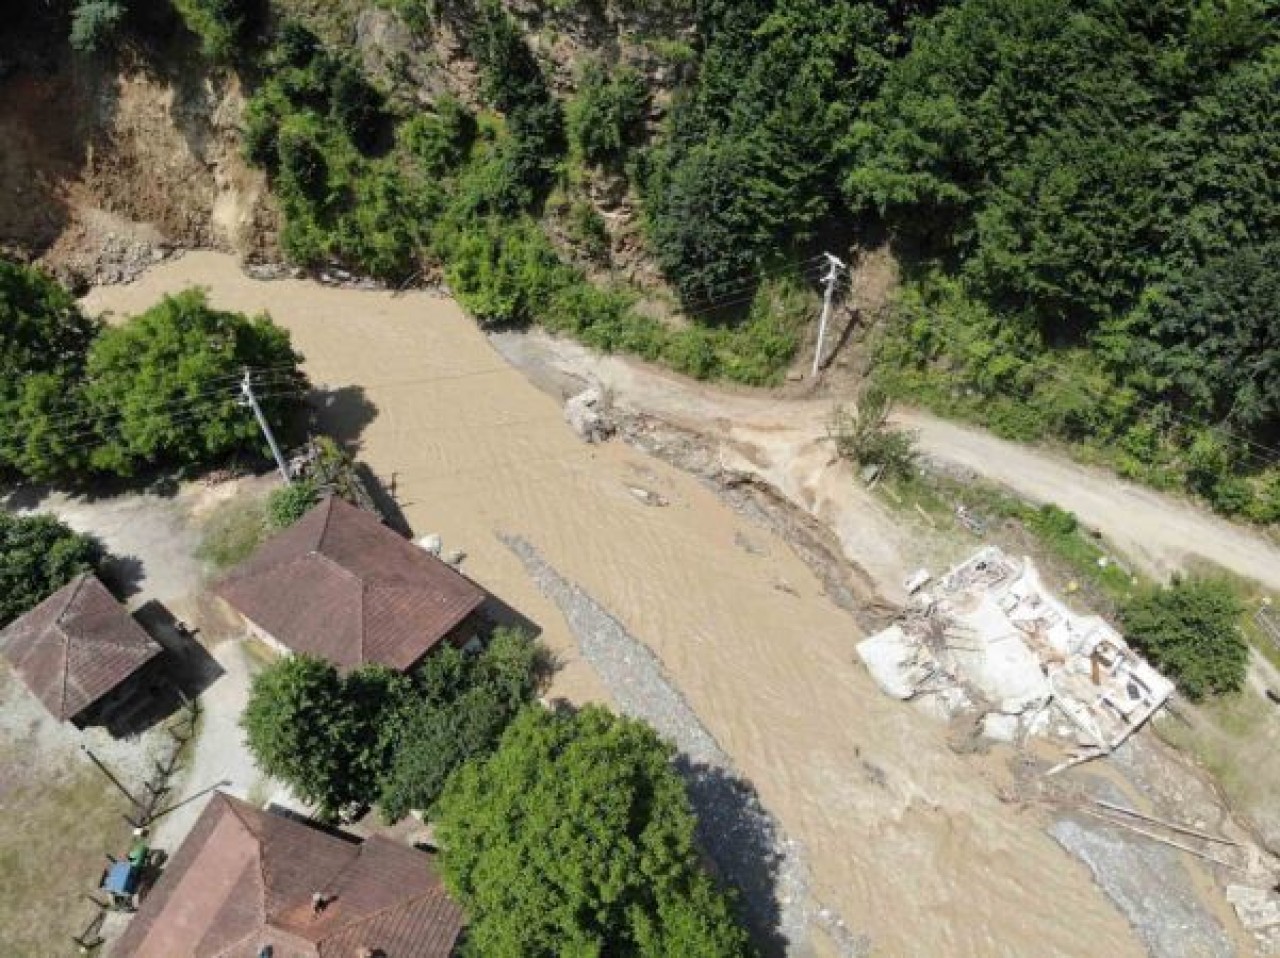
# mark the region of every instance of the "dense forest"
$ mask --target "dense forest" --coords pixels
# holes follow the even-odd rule
[[[904,276],[893,314],[873,335],[875,375],[889,391],[1024,440],[1058,440],[1143,482],[1195,492],[1221,511],[1263,522],[1280,522],[1280,14],[1268,0],[870,0],[827,5],[805,0],[553,0],[540,4],[472,0],[341,0],[79,0],[63,4],[69,42],[92,57],[135,44],[162,46],[181,30],[211,70],[236,71],[253,91],[243,126],[246,156],[267,172],[283,214],[281,249],[304,267],[341,266],[400,284],[438,273],[482,323],[546,325],[604,349],[632,352],[693,375],[766,385],[780,380],[813,316],[815,255],[829,248],[849,255],[887,241]],[[427,102],[410,63],[376,76],[346,37],[361,9],[389,8],[429,51],[441,35],[458,39],[476,80],[461,96],[435,85]],[[593,197],[600,184],[620,183],[638,216],[644,256],[661,270],[658,285],[615,268],[610,228]],[[625,24],[628,40],[579,55],[568,83],[545,38],[586,25]]]

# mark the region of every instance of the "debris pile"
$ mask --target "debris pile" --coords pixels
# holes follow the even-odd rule
[[[565,401],[564,410],[566,421],[583,440],[589,443],[601,442],[610,438],[615,433],[615,425],[608,412],[609,404],[605,391],[596,384]]]
[[[1078,748],[1069,764],[1109,753],[1159,709],[1173,692],[1173,685],[1130,648],[1119,633],[1098,616],[1073,613],[1044,587],[1031,560],[1013,560],[996,547],[986,547],[941,578],[933,589],[920,589],[899,621],[858,645],[858,652],[881,688],[896,699],[921,701],[944,719],[968,711],[983,711],[982,732],[990,738],[1017,742],[1029,735],[1053,734]]]

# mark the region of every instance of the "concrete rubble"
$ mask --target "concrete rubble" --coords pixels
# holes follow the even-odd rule
[[[984,735],[1001,741],[1020,741],[1031,735],[1049,735],[1070,742],[1076,750],[1069,764],[1111,752],[1164,704],[1174,686],[1129,647],[1122,636],[1099,616],[1075,614],[1048,591],[1030,559],[1015,560],[994,547],[986,547],[939,579],[931,589],[919,588],[900,620],[858,645],[859,654],[884,693],[905,701],[917,701],[943,719],[974,710],[985,713],[980,725]]]
[[[567,400],[564,407],[565,420],[583,440],[590,443],[605,441],[613,435],[615,428],[613,421],[608,415],[608,401],[604,390],[599,386],[593,385]]]

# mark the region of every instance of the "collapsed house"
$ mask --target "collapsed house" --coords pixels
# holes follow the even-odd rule
[[[941,717],[950,718],[964,712],[982,712],[982,734],[999,741],[1021,741],[1030,735],[1053,735],[1079,746],[1075,761],[1109,753],[1151,717],[1169,698],[1174,686],[1129,647],[1122,636],[1099,616],[1073,613],[1045,588],[1032,561],[1010,559],[997,547],[986,547],[941,578],[934,587],[916,592],[913,602],[898,622],[859,644],[857,651],[884,692],[901,700],[918,701]]]

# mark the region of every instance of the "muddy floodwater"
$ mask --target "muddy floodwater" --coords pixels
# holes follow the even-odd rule
[[[581,655],[562,615],[500,536],[526,541],[562,576],[589,595],[653,652],[707,730],[801,849],[815,896],[871,941],[874,954],[890,956],[1124,956],[1144,953],[1132,931],[1081,866],[1054,844],[1036,813],[1000,804],[995,789],[1009,775],[1006,756],[958,756],[947,747],[946,730],[881,695],[855,660],[856,622],[824,596],[821,583],[784,543],[736,514],[691,477],[619,443],[587,447],[565,426],[560,406],[506,363],[456,304],[447,298],[334,289],[306,281],[255,281],[228,256],[195,252],[157,267],[133,285],[95,289],[85,301],[91,310],[129,315],[184,287],[204,286],[217,307],[267,313],[290,330],[314,384],[329,391],[324,420],[392,490],[416,535],[439,533],[446,549],[466,552],[464,571],[540,626],[543,639],[563,663],[552,693],[577,701],[609,699],[605,687]],[[640,501],[631,486],[656,493],[669,503],[662,507]],[[832,954],[832,945],[816,939],[814,951]]]

